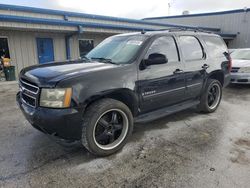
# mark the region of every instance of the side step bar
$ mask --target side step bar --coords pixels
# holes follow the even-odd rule
[[[142,123],[152,121],[163,117],[180,111],[196,106],[201,102],[198,100],[192,101],[194,100],[185,102],[179,104],[164,108],[162,108],[158,110],[141,115],[135,118],[134,122],[137,123]]]

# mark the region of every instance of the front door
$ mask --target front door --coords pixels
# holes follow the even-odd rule
[[[144,70],[139,70],[139,77],[138,86],[140,98],[140,106],[141,112],[147,112],[164,107],[168,106],[173,105],[179,102],[183,99],[185,92],[185,78],[182,72],[183,66],[180,60],[175,40],[172,36],[162,36],[155,39],[148,50],[144,58],[144,59],[148,59],[151,54],[161,54],[165,55],[168,60],[168,62],[164,64],[147,66]]]
[[[41,64],[54,61],[54,57],[53,40],[50,38],[37,38],[37,44],[38,56],[39,64]]]

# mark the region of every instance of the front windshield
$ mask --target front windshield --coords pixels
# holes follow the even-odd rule
[[[234,50],[231,54],[231,58],[234,59],[246,60],[250,60],[250,50]]]
[[[93,60],[95,59],[104,60],[108,60],[113,63],[120,64],[125,64],[129,62],[136,54],[146,39],[146,35],[134,35],[132,36],[117,36],[111,37],[106,39],[102,42],[96,47],[87,54],[86,57]]]

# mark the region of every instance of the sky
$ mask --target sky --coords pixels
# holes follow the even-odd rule
[[[178,15],[182,14],[182,12],[187,10],[191,13],[199,13],[219,11],[229,10],[242,8],[246,7],[250,7],[250,0],[136,0],[72,0],[0,0],[0,4],[4,4],[19,5],[52,9],[64,10],[69,11],[79,12],[102,15],[111,16],[140,19],[148,17],[153,17],[173,15]]]

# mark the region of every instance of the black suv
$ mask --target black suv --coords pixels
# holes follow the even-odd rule
[[[215,111],[219,105],[222,94],[222,87],[228,84],[231,62],[226,45],[219,35],[196,31],[167,31],[146,32],[116,35],[106,39],[80,60],[61,62],[32,66],[24,69],[20,72],[20,90],[17,95],[17,101],[23,113],[32,126],[45,133],[69,141],[80,141],[91,152],[96,155],[103,156],[116,152],[124,146],[132,132],[134,122],[146,122],[189,108],[197,106],[200,111],[209,113]]]

